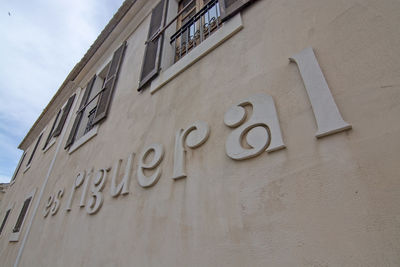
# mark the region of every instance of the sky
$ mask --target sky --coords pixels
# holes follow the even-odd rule
[[[80,60],[123,2],[123,0],[23,0],[0,0],[0,34],[1,38],[0,49],[0,183],[9,182],[17,165],[22,153],[17,147],[72,69]]]

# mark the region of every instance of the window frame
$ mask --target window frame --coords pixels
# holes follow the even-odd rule
[[[161,64],[161,70],[158,76],[150,82],[150,93],[153,94],[159,90],[165,85],[183,72],[192,65],[198,61],[241,30],[243,29],[243,25],[241,13],[239,12],[219,27],[217,31],[204,40],[198,45],[192,49],[190,53],[180,58],[178,61],[174,62],[175,55],[175,51],[169,47],[169,41],[165,39],[164,43]],[[169,38],[168,36],[164,35],[164,38]]]
[[[45,127],[40,133],[37,139],[36,140],[35,146],[34,146],[30,156],[27,163],[26,162],[26,166],[24,170],[24,173],[31,167],[34,156],[36,153],[37,149],[39,146],[44,133],[46,131],[47,127]]]
[[[17,242],[19,241],[19,237],[23,229],[23,227],[27,218],[29,214],[30,209],[33,203],[35,194],[36,192],[36,188],[35,188],[25,197],[23,202],[21,206],[20,213],[18,214],[17,221],[16,221],[10,236],[9,241],[10,242]],[[27,208],[25,213],[20,224],[18,231],[14,232],[14,231],[16,227],[20,216],[21,216],[25,202],[29,199],[30,199],[30,201]]]
[[[56,141],[57,137],[53,135],[55,130],[58,126],[61,120],[63,110],[66,106],[68,101],[64,103],[64,104],[59,110],[56,115],[55,119],[52,122],[52,128],[51,128],[49,133],[48,138],[50,137],[50,139],[48,141],[46,140],[47,143],[45,145],[42,150],[43,150],[43,153],[45,153],[53,146]]]
[[[13,185],[15,182],[17,176],[24,160],[26,156],[27,152],[25,151],[23,151],[23,154],[22,154],[20,159],[15,170],[10,182],[10,185]]]
[[[81,98],[78,106],[78,110],[74,111],[75,115],[75,120],[81,111],[82,115],[77,126],[75,130],[73,143],[69,146],[68,151],[69,155],[75,151],[84,144],[97,135],[99,127],[101,123],[98,123],[92,126],[92,128],[88,131],[85,130],[84,134],[77,138],[76,137],[77,133],[78,133],[82,126],[82,119],[84,115],[86,110],[93,101],[97,101],[95,108],[97,109],[99,104],[100,98],[101,92],[102,94],[104,84],[106,80],[107,73],[113,57],[113,55],[111,55],[99,69],[101,70],[95,73],[96,78],[93,85],[90,89],[89,98],[94,89],[94,87],[99,76],[102,80],[100,88],[96,94],[91,97],[93,98],[88,99],[86,103],[81,108],[81,104],[84,99],[84,93],[88,88],[90,82],[93,76],[85,81],[86,86],[83,90],[81,87],[81,92],[82,98]],[[86,124],[84,128],[88,127]]]
[[[4,216],[0,226],[0,237],[3,235],[1,234],[5,232],[5,229],[7,225],[7,223],[10,219],[11,213],[14,207],[15,203],[16,202],[13,202],[9,204],[6,210],[5,216]],[[8,213],[9,211],[8,216],[6,219],[7,213],[7,211]]]

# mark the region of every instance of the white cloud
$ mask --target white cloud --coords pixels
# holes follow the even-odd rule
[[[81,58],[121,4],[123,0],[56,0],[18,1],[2,0],[0,4],[0,29],[2,58],[0,66],[0,183],[10,177],[21,153],[16,148],[31,126],[40,114],[73,67]]]

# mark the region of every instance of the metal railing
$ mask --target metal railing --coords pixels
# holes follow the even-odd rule
[[[211,0],[200,10],[195,14],[180,28],[170,37],[170,44],[175,46],[175,62],[180,59],[195,47],[205,40],[207,38],[221,26],[220,17],[220,10],[218,0]]]

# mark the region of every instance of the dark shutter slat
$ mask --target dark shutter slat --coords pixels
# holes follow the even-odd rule
[[[81,120],[83,113],[82,111],[78,113],[76,117],[72,128],[68,138],[66,144],[64,148],[67,149],[74,141],[77,129]],[[88,83],[81,102],[79,107],[79,111],[85,105],[88,100],[91,91],[95,82],[96,76],[95,74],[93,77]]]
[[[0,234],[1,234],[3,230],[8,218],[11,211],[10,209],[8,210],[7,210],[6,214],[0,227]]]
[[[32,197],[29,198],[25,200],[22,208],[16,223],[13,230],[14,234],[15,232],[19,232],[23,222],[31,201]]]
[[[57,114],[55,119],[52,125],[51,129],[44,145],[42,149],[43,151],[46,148],[53,135],[55,126],[57,122],[59,115],[60,115],[62,110],[60,109]]]
[[[220,0],[221,2],[221,7],[220,5],[221,13],[221,21],[223,22],[229,19],[241,11],[252,3],[256,1],[257,0]]]
[[[92,123],[94,125],[103,120],[107,116],[113,92],[117,82],[119,72],[123,57],[126,45],[125,41],[114,53],[102,90],[101,94],[100,94],[95,116]]]
[[[22,155],[20,160],[15,171],[11,180],[11,182],[15,180],[18,173],[26,155],[26,153],[25,151]]]
[[[145,51],[142,67],[138,91],[142,90],[145,85],[146,85],[158,74],[159,70],[161,53],[161,49],[163,42],[163,33],[157,39],[152,42],[148,42],[146,46]],[[166,1],[162,0],[153,10],[152,12],[149,30],[147,39],[150,39],[165,23]]]
[[[43,133],[41,133],[36,143],[29,159],[27,163],[28,166],[31,162],[35,153],[40,142],[43,135]]]
[[[57,126],[57,127],[52,135],[54,137],[56,137],[60,135],[66,120],[72,105],[75,98],[75,94],[69,98],[67,103],[63,110],[63,112],[60,121]]]
[[[111,78],[112,76],[117,74],[119,70],[126,45],[126,40],[114,53],[109,69],[107,75],[107,79]]]

